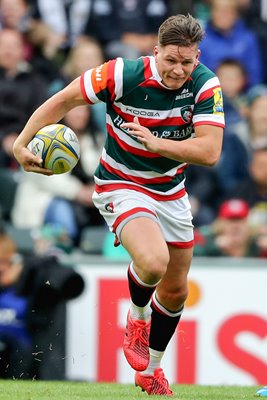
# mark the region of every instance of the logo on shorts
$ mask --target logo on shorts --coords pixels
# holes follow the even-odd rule
[[[114,206],[113,202],[112,202],[105,204],[105,209],[110,212],[113,213],[114,211]]]

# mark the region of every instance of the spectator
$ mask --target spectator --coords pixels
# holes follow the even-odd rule
[[[195,245],[194,254],[198,256],[209,256],[240,257],[260,257],[261,255],[260,250],[252,234],[248,220],[249,210],[249,205],[244,201],[236,198],[232,198],[222,203],[219,209],[217,218],[215,220],[211,225],[199,228],[195,233]]]
[[[44,81],[32,68],[30,64],[24,61],[23,52],[23,39],[21,33],[15,30],[9,29],[0,30],[0,165],[3,167],[12,168],[14,165],[14,158],[12,154],[12,146],[15,139],[20,131],[23,127],[27,119],[32,113],[45,99],[47,95]]]
[[[256,239],[256,242],[260,250],[261,257],[263,258],[267,258],[267,202],[259,202],[253,207],[252,207],[250,212],[249,219],[250,225]]]
[[[55,91],[60,89],[73,80],[81,75],[87,70],[95,67],[101,65],[104,61],[104,55],[101,47],[99,43],[93,38],[83,37],[73,46],[68,55],[61,69],[62,73],[62,78],[58,87],[58,83],[51,91],[51,95]],[[92,105],[91,110],[92,123],[98,131],[105,132],[106,130],[106,117],[105,119],[106,111],[106,104],[102,102],[97,104]]]
[[[48,176],[22,172],[22,176],[17,188],[14,205],[12,212],[12,220],[15,227],[20,228],[38,228],[47,223],[63,227],[74,242],[78,246],[81,230],[84,225],[98,225],[104,222],[92,202],[92,194],[94,190],[93,175],[95,169],[102,149],[102,144],[103,136],[95,134],[89,130],[90,114],[90,108],[80,106],[70,111],[65,117],[64,122],[73,129],[78,136],[82,148],[81,159],[75,168],[69,173],[58,175]]]
[[[186,187],[189,194],[190,201],[194,218],[194,225],[198,227],[212,223],[216,216],[220,202],[225,198],[232,194],[232,190],[237,184],[246,180],[248,175],[249,154],[243,143],[235,133],[226,128],[224,134],[221,156],[219,161],[213,169],[202,167],[200,168],[190,164],[187,170],[187,174]]]
[[[33,256],[23,259],[16,251],[16,245],[8,234],[1,232],[0,237],[0,341],[1,346],[0,355],[0,377],[10,379],[35,379],[58,380],[65,379],[65,306],[66,302],[79,296],[84,288],[83,278],[71,268],[66,268],[60,264],[57,258],[45,256]]]
[[[238,0],[241,4],[243,17],[245,21],[249,28],[253,30],[256,34],[259,40],[263,61],[264,69],[263,67],[264,79],[264,83],[267,84],[267,24],[267,13],[266,0]]]
[[[247,145],[250,147],[256,141],[261,140],[265,141],[267,137],[267,115],[266,111],[267,103],[267,85],[261,84],[253,87],[249,90],[246,96],[246,107],[247,129],[246,135]]]
[[[73,244],[66,230],[62,226],[54,224],[45,224],[40,227],[32,230],[31,234],[33,241],[35,255],[49,255],[59,257],[63,256],[72,252]]]
[[[194,219],[194,226],[198,227],[212,223],[215,218],[217,209],[218,199],[220,195],[217,179],[214,168],[213,169],[206,167],[202,167],[191,165],[187,168],[186,175],[186,189],[189,194],[191,209]]]
[[[211,0],[178,0],[180,1],[174,0],[169,0],[170,4],[170,13],[171,15],[180,14],[186,14],[188,13],[194,16],[202,26],[205,26],[210,15],[210,4]]]
[[[175,0],[169,0],[170,12],[171,15],[182,14],[184,14],[185,15],[189,13],[193,15],[194,13],[194,5],[195,1],[193,0],[181,0],[178,2]]]
[[[168,2],[165,0],[135,0],[131,1],[125,0],[102,0],[100,3],[99,0],[92,0],[92,4],[91,11],[85,31],[88,36],[95,37],[101,44],[104,50],[106,58],[114,58],[118,56],[132,59],[143,55],[152,54],[154,47],[157,42],[157,32],[159,26],[167,16],[168,12]]]
[[[253,145],[252,150],[251,157],[249,165],[249,175],[246,180],[238,184],[232,188],[232,195],[241,198],[249,204],[250,208],[255,207],[259,203],[267,203],[267,136],[261,140],[255,141]]]
[[[233,188],[238,184],[246,180],[248,176],[249,154],[247,149],[244,144],[234,130],[230,130],[226,128],[224,134],[222,150],[221,156],[219,161],[215,167],[214,171],[218,188],[218,195],[222,198],[224,198],[232,195]]]
[[[206,25],[210,17],[211,7],[211,0],[194,0],[193,3],[194,6],[193,11],[194,16],[195,16],[203,27]]]
[[[104,61],[104,56],[103,51],[99,43],[95,39],[87,37],[83,37],[74,45],[70,51],[66,60],[62,68],[63,74],[68,84],[72,80],[83,74],[87,70],[95,67],[101,65]]]
[[[243,65],[235,59],[228,58],[221,61],[217,67],[216,72],[221,84],[223,92],[226,127],[224,136],[223,153],[220,161],[216,167],[216,171],[221,189],[221,195],[224,196],[227,192],[231,192],[232,186],[246,178],[248,173],[248,141],[245,98],[247,90],[247,74]]]
[[[267,257],[267,136],[259,140],[253,142],[251,157],[249,165],[249,175],[246,180],[235,185],[232,190],[232,195],[237,196],[245,201],[249,204],[250,208],[249,223],[262,257]]]
[[[23,40],[23,56],[24,60],[29,62],[42,74],[44,79],[49,82],[58,74],[57,66],[47,58],[52,43],[54,48],[56,42],[49,27],[42,22],[34,18],[32,12],[32,2],[29,0],[0,0],[0,29],[9,29],[16,30],[20,33]]]
[[[239,13],[238,3],[234,0],[211,0],[211,15],[206,27],[206,37],[203,41],[200,47],[202,52],[200,60],[212,70],[215,71],[221,61],[226,58],[234,59],[243,64],[247,72],[248,80],[248,87],[262,82],[263,78],[263,62],[261,57],[259,44],[256,34],[246,26]]]
[[[86,0],[33,0],[33,16],[47,25],[52,33],[49,42],[50,46],[49,49],[50,57],[53,57],[61,48],[67,52],[76,42],[79,37],[84,33],[84,29],[90,13],[91,6],[90,1]]]
[[[230,124],[230,126],[235,129],[239,129],[238,125],[244,123],[244,109],[245,97],[247,90],[247,73],[243,65],[238,61],[234,59],[226,58],[221,61],[216,69],[216,73],[220,81],[223,90],[224,102],[224,107],[226,115],[226,121],[228,128]],[[242,130],[242,126],[240,129]]]
[[[33,50],[30,42],[27,37],[27,32],[31,29],[31,27],[34,22],[31,18],[30,13],[30,9],[29,4],[27,0],[11,0],[13,1],[5,0],[0,0],[0,29],[9,29],[16,30],[22,34],[23,42],[23,53],[24,59],[28,61],[31,59]]]
[[[194,16],[203,27],[206,23],[209,17],[210,13],[210,0],[178,0],[180,1],[174,0],[169,0],[170,6],[170,13],[171,15],[180,14],[186,14],[188,13]]]

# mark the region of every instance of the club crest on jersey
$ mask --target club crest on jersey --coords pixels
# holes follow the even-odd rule
[[[189,123],[192,121],[193,113],[190,105],[188,105],[181,108],[181,116],[184,122]]]
[[[223,100],[221,88],[216,88],[213,90],[214,96],[214,101],[213,112],[214,114],[218,114],[222,115],[223,113]]]
[[[114,206],[113,202],[112,202],[105,204],[105,209],[110,212],[113,213],[114,211]]]

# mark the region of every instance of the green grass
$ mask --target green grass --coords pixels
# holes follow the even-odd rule
[[[127,400],[146,399],[150,398],[138,388],[133,385],[119,384],[115,384],[75,382],[55,382],[37,381],[7,380],[0,380],[0,400],[92,400]],[[174,392],[173,400],[245,400],[262,398],[255,396],[258,387],[222,386],[175,385],[171,385]],[[159,396],[152,396],[153,399],[161,399],[167,397]]]

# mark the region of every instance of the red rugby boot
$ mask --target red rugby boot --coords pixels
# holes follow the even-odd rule
[[[172,396],[173,394],[172,390],[170,389],[168,380],[165,378],[163,370],[159,368],[154,371],[154,375],[143,375],[138,372],[135,373],[135,385],[141,387],[142,391],[146,391],[148,395],[159,395]]]
[[[130,312],[128,312],[127,319],[126,331],[123,344],[123,350],[126,358],[128,362],[134,370],[139,371],[143,371],[147,368],[149,361],[149,336],[151,321],[147,322],[143,320],[135,320],[130,316]]]

